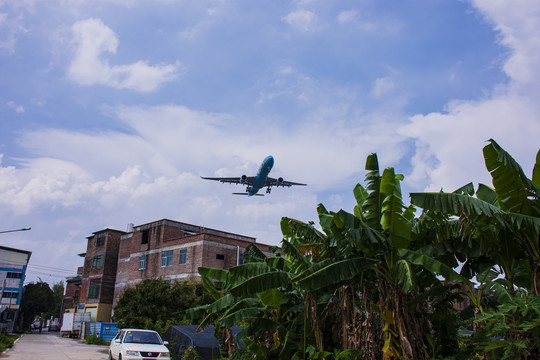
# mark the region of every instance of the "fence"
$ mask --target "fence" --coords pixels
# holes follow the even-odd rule
[[[101,339],[109,342],[115,337],[119,330],[114,323],[96,322],[91,322],[90,325],[90,331],[88,335],[94,334]]]

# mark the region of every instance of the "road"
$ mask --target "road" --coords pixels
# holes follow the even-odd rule
[[[19,360],[105,360],[109,358],[107,353],[108,346],[85,345],[78,340],[60,337],[58,333],[49,333],[45,332],[41,334],[24,334],[16,343],[13,347],[0,355],[0,359]]]

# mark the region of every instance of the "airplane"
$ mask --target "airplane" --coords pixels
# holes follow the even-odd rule
[[[258,171],[256,176],[249,176],[243,175],[240,177],[201,177],[202,179],[219,181],[223,183],[228,183],[246,185],[246,193],[233,193],[234,195],[261,196],[265,195],[257,193],[262,187],[267,187],[266,194],[270,194],[272,186],[281,187],[290,187],[294,185],[305,186],[307,184],[286,181],[281,177],[275,179],[268,176],[274,164],[274,159],[271,154],[264,159]]]

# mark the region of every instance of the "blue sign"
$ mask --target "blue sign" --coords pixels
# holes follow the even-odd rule
[[[85,308],[85,304],[79,304],[78,307],[78,309],[84,309]]]

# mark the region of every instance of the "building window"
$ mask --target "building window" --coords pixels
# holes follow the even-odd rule
[[[106,234],[104,233],[98,233],[96,237],[96,247],[98,247],[104,245],[105,241],[105,238]]]
[[[143,270],[146,269],[147,263],[147,255],[144,255],[139,257],[139,270]]]
[[[96,298],[99,296],[100,286],[100,280],[90,280],[90,283],[88,291],[88,298]]]
[[[216,254],[216,259],[220,260],[224,260],[225,256],[222,254]]]
[[[244,254],[243,252],[239,252],[239,258],[238,262],[239,264],[243,264],[248,263],[248,261],[244,259]]]
[[[180,252],[179,264],[186,264],[187,262],[187,249],[181,249]]]
[[[20,293],[16,292],[4,291],[2,297],[5,298],[11,298],[15,299],[18,298],[19,294]]]
[[[17,279],[22,279],[22,273],[14,272],[7,272],[6,278]]]
[[[171,266],[173,262],[173,250],[169,250],[167,251],[162,251],[161,256],[161,267]]]
[[[149,240],[149,229],[147,229],[142,231],[142,237],[141,244],[148,244]]]
[[[102,255],[97,255],[99,256],[94,256],[92,259],[92,268],[101,268],[103,265],[104,256]]]

